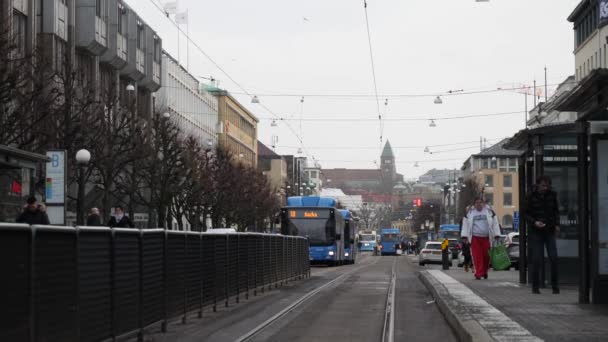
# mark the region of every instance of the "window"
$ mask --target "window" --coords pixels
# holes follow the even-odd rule
[[[154,37],[154,61],[159,62],[160,64],[161,58],[161,46],[159,37],[155,36]]]
[[[96,0],[96,16],[98,17],[102,17],[102,4],[103,0]]]
[[[386,164],[391,164],[391,160],[389,159],[388,159],[383,162]]]
[[[484,194],[484,196],[485,202],[490,205],[492,205],[494,201],[493,193],[488,193],[490,192]]]
[[[493,181],[493,175],[485,175],[485,183],[484,183],[486,187],[492,187],[494,186]]]
[[[497,169],[497,163],[498,159],[495,157],[489,159],[490,161],[490,167],[488,168],[493,169]]]
[[[138,49],[143,50],[144,48],[144,27],[142,22],[138,22],[137,29],[137,45]]]
[[[506,188],[511,188],[512,186],[512,175],[503,175],[503,186]]]
[[[507,171],[510,172],[517,172],[518,170],[518,162],[517,158],[508,158],[508,167]]]
[[[118,33],[124,36],[126,35],[127,21],[126,9],[120,2],[118,5]]]
[[[508,228],[514,227],[513,226],[513,217],[510,215],[508,214],[503,216],[502,223],[503,227]],[[512,241],[515,242],[517,241]]]
[[[508,168],[508,158],[500,158],[498,159],[499,163],[499,171],[502,172],[506,172]]]
[[[26,41],[27,31],[27,17],[19,12],[14,10],[13,27],[13,34],[15,41],[15,52],[22,56],[25,54]]]
[[[318,171],[311,171],[311,175],[310,177],[314,179],[318,178]]]
[[[503,196],[503,206],[511,206],[513,205],[512,200],[512,193],[504,193]]]

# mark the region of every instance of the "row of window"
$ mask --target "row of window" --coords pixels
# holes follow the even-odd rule
[[[513,194],[511,193],[503,193],[503,206],[513,206]],[[488,192],[484,194],[484,196],[485,202],[491,205],[494,204],[494,194],[490,192]]]
[[[476,160],[477,169],[497,169],[501,172],[517,172],[518,162],[517,158],[505,158],[490,157],[486,158],[480,158]]]
[[[511,188],[513,183],[512,176],[513,175],[508,174],[504,174],[503,177],[503,187],[507,188]],[[484,183],[485,187],[494,187],[494,176],[492,175],[485,175]]]
[[[587,12],[588,13],[575,24],[576,43],[576,47],[580,46],[590,36],[591,36],[598,26],[599,18],[597,9],[596,5]]]
[[[607,55],[607,44],[603,44],[603,52],[601,45],[599,49],[595,54],[590,56],[587,60],[578,66],[576,70],[576,77],[577,81],[583,78],[587,75],[593,70],[599,68],[607,68],[608,64],[606,57]]]
[[[226,119],[233,125],[235,125],[248,136],[255,140],[255,136],[256,138],[255,127],[251,123],[244,118],[235,110],[229,106],[227,108]]]

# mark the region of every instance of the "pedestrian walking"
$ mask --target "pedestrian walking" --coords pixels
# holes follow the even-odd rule
[[[133,222],[132,221],[129,217],[124,215],[124,210],[122,206],[116,206],[115,208],[115,212],[114,216],[112,216],[108,223],[108,226],[112,228],[116,227],[117,228],[133,228],[135,227]]]
[[[89,216],[88,214],[86,225],[89,226],[102,226],[101,221],[99,209],[94,207],[90,209]]]
[[[45,206],[38,203],[36,197],[30,196],[27,200],[23,211],[16,220],[17,223],[24,223],[32,225],[49,225],[50,223],[46,210]]]
[[[475,270],[474,274],[476,279],[488,279],[488,271],[490,262],[489,253],[491,246],[491,240],[499,240],[500,231],[497,216],[485,203],[482,197],[477,197],[475,201],[474,207],[467,212],[463,219],[463,225],[461,233],[461,238],[466,237],[471,243],[471,250]]]
[[[467,237],[463,237],[462,240],[461,247],[461,251],[463,255],[464,259],[464,263],[463,264],[465,272],[469,273],[469,269],[473,270],[472,265],[471,248],[471,244],[468,239]]]
[[[543,261],[544,249],[546,248],[550,263],[551,275],[551,282],[554,294],[559,294],[557,249],[556,242],[556,234],[560,232],[559,219],[559,207],[557,195],[551,188],[551,179],[547,176],[542,176],[537,179],[536,184],[526,197],[525,208],[525,219],[530,229],[528,230],[532,264],[531,266],[532,286],[532,292],[536,294],[540,294],[540,274]]]

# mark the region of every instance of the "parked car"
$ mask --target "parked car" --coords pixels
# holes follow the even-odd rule
[[[448,239],[448,247],[450,251],[451,255],[451,259],[458,259],[459,252],[461,248],[460,241],[457,239]]]
[[[511,261],[511,265],[515,270],[519,270],[519,233],[517,232],[510,233],[504,238],[503,243],[504,243]]]
[[[425,243],[424,248],[420,251],[419,255],[419,265],[423,266],[426,264],[442,264],[442,257],[441,242],[433,241],[429,241]]]

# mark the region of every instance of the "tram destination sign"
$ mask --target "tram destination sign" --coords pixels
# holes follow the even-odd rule
[[[293,219],[326,219],[330,217],[330,210],[308,209],[289,209],[289,217]]]

